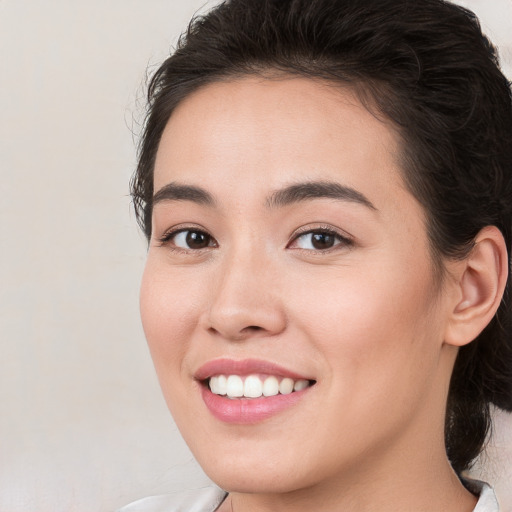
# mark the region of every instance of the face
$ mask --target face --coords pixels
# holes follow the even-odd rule
[[[177,424],[200,464],[215,482],[227,490],[284,492],[334,482],[367,469],[417,450],[422,438],[440,432],[448,377],[439,369],[444,320],[443,297],[434,280],[423,211],[404,185],[398,163],[399,141],[392,128],[369,113],[349,90],[306,79],[290,78],[268,80],[250,77],[206,86],[183,101],[170,118],[159,147],[155,168],[153,231],[141,292],[142,321],[163,392]]]

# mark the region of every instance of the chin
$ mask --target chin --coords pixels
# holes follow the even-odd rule
[[[264,466],[256,466],[249,469],[242,470],[235,464],[222,467],[203,467],[209,478],[221,488],[229,492],[259,494],[268,493],[272,494],[275,493],[280,494],[290,492],[311,485],[302,478],[302,475],[295,475],[291,473],[289,469],[276,466],[272,467]]]
[[[259,442],[252,446],[250,439],[236,441],[229,446],[225,443],[220,443],[212,450],[211,445],[202,447],[194,446],[192,450],[197,460],[210,479],[221,488],[229,492],[265,494],[278,494],[291,492],[311,487],[344,469],[339,467],[339,457],[335,461],[326,459],[325,454],[320,454],[312,459],[307,456],[308,450],[298,448],[304,443],[268,442],[264,444]]]

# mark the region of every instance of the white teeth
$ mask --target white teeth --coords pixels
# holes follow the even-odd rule
[[[227,393],[227,380],[225,376],[223,375],[218,375],[220,376],[215,376],[210,379],[209,385],[212,392],[218,395],[226,395]]]
[[[279,392],[284,395],[289,394],[293,391],[294,386],[294,382],[292,379],[288,378],[284,378],[279,385]]]
[[[257,398],[261,396],[263,391],[262,390],[263,386],[261,380],[256,376],[249,376],[245,379],[244,386],[244,396],[250,398]]]
[[[225,376],[223,375],[215,375],[217,376],[211,378],[210,381],[210,389],[213,391],[211,392],[217,395],[225,395],[227,391],[227,380]]]
[[[209,387],[213,394],[220,394],[219,392],[218,381],[218,377],[216,376],[212,377],[211,377],[209,381]]]
[[[217,380],[218,394],[220,395],[226,395],[227,393],[227,379],[224,375],[220,375],[217,377],[218,381]]]
[[[266,378],[263,384],[263,395],[267,397],[277,395],[279,392],[279,383],[277,378],[273,376],[271,376]]]
[[[230,398],[236,398],[244,396],[244,384],[240,376],[236,375],[230,375],[227,379],[227,387],[226,385],[227,396]]]
[[[308,381],[304,379],[299,379],[301,380],[297,380],[294,385],[294,391],[300,391],[308,387],[309,386],[309,382]]]
[[[280,394],[286,395],[296,391],[300,391],[310,386],[309,380],[304,379],[300,379],[296,381],[290,378],[283,378],[280,382],[276,376],[269,376],[263,380],[257,375],[250,375],[244,378],[244,379],[238,375],[219,375],[213,376],[209,379],[209,386],[213,394],[226,395],[230,398],[258,398],[262,396],[268,397]]]

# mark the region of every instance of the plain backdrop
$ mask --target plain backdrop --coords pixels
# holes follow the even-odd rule
[[[182,441],[162,399],[143,336],[138,314],[138,287],[145,256],[145,241],[137,229],[128,196],[128,182],[135,165],[135,144],[142,117],[145,78],[166,55],[193,13],[210,5],[203,0],[0,0],[0,512],[110,511],[143,496],[199,487],[208,483]],[[503,414],[497,418],[497,432],[478,472],[495,484],[503,504],[512,507],[512,420]],[[504,69],[512,77],[512,0],[468,0],[463,3],[480,14],[485,30],[499,46]]]

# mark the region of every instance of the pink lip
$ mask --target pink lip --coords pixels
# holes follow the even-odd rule
[[[226,423],[237,424],[252,424],[262,421],[291,407],[296,404],[310,391],[311,387],[285,395],[278,395],[270,397],[251,399],[242,398],[238,399],[232,399],[212,393],[204,382],[199,385],[204,403],[214,417]],[[239,361],[224,359],[219,359],[208,362],[195,373],[196,380],[202,381],[214,375],[232,375],[267,374],[291,378],[295,380],[308,378],[267,361],[250,359]]]

